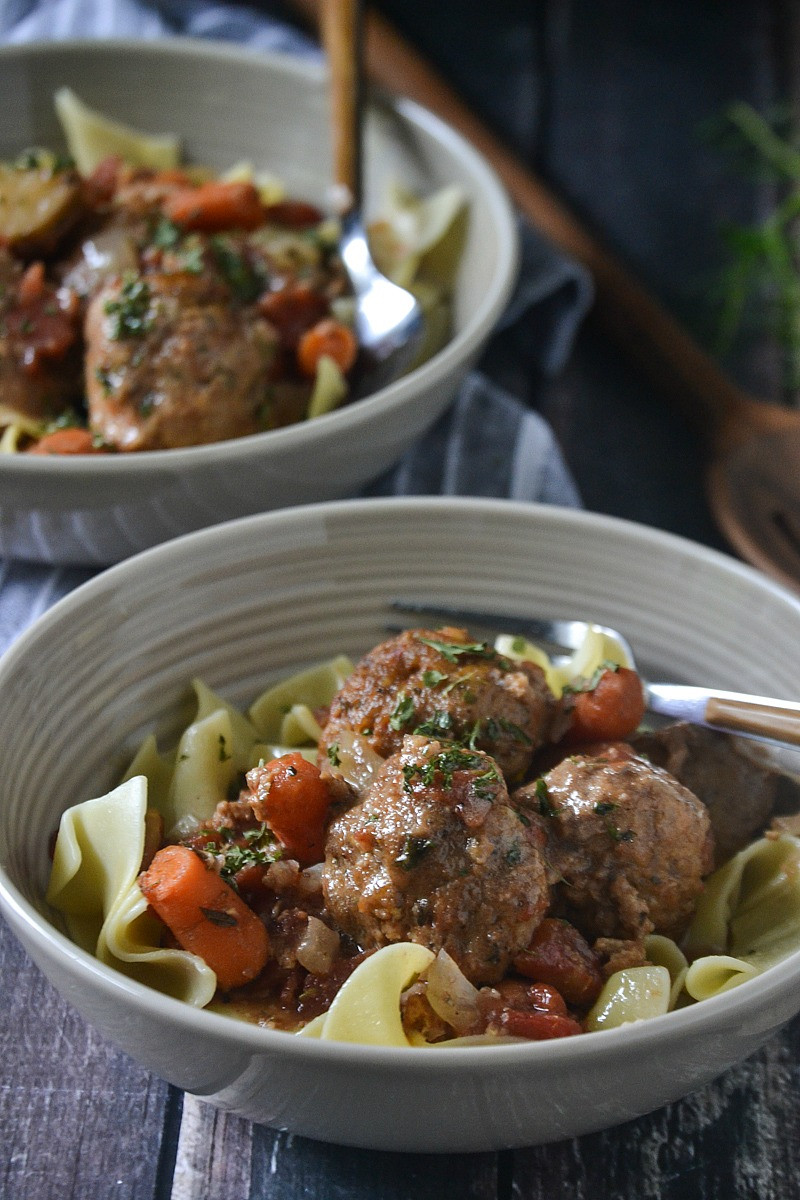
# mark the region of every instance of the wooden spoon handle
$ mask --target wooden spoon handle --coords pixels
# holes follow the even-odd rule
[[[800,703],[744,694],[690,686],[654,683],[647,683],[645,687],[648,705],[651,710],[667,716],[707,725],[719,729],[754,737],[765,738],[792,745],[800,745]]]
[[[337,207],[344,211],[355,208],[360,210],[362,197],[362,150],[360,130],[360,107],[362,99],[363,0],[320,0],[320,31],[329,66],[334,181],[340,194],[337,198]]]
[[[631,275],[569,212],[559,199],[514,156],[432,68],[379,14],[369,11],[365,21],[365,63],[368,77],[386,90],[414,99],[463,134],[491,163],[521,212],[559,247],[586,266],[595,280],[597,313],[613,335],[639,364],[662,393],[680,405],[688,417],[710,433],[732,412],[748,407],[750,402],[660,304]],[[311,24],[336,0],[291,0],[291,6]]]

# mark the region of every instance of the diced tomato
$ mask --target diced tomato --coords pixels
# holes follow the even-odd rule
[[[305,283],[292,283],[277,291],[263,293],[258,302],[258,307],[263,316],[275,327],[284,346],[294,352],[302,335],[326,316],[329,311],[329,305],[326,297]]]
[[[645,713],[645,698],[640,678],[636,672],[628,668],[620,667],[603,671],[594,687],[589,690],[576,692],[570,714],[570,725],[562,740],[571,743],[582,742],[623,740],[636,730]]]
[[[76,343],[78,337],[80,306],[76,294],[67,288],[58,289],[45,281],[43,263],[35,262],[30,265],[21,278],[16,303],[6,314],[4,320],[6,331],[15,349],[23,370],[34,376],[41,368],[43,360],[58,360],[63,358]]]
[[[533,1040],[545,1040],[576,1035],[583,1032],[581,1025],[571,1017],[552,1012],[526,1011],[507,1009],[500,1014],[499,1026],[502,1032],[512,1036],[527,1038]]]
[[[23,274],[19,284],[18,295],[19,303],[25,306],[33,304],[43,296],[45,287],[45,269],[43,261],[37,261],[30,264]]]
[[[554,918],[545,918],[539,924],[527,949],[516,956],[513,963],[515,971],[539,983],[548,984],[557,989],[567,1002],[581,1009],[590,1007],[599,994],[603,984],[603,978],[598,957],[577,929],[568,922]]]
[[[302,229],[311,227],[320,223],[323,216],[322,212],[313,205],[302,201],[291,200],[272,203],[265,206],[265,217],[268,222],[281,225],[293,229]]]

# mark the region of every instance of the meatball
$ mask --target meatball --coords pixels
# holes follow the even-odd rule
[[[465,742],[492,755],[508,779],[521,779],[537,748],[546,741],[556,703],[540,667],[528,662],[510,662],[485,643],[472,643],[464,629],[445,628],[434,631],[422,629],[408,630],[378,645],[361,660],[333,700],[321,739],[321,755],[336,743],[341,729],[352,730],[366,737],[376,752],[385,758],[399,750],[405,734],[419,732],[427,736]]]
[[[514,803],[526,806],[532,820],[546,836],[545,853],[553,886],[554,905],[588,937],[636,939],[654,931],[679,938],[690,918],[703,885],[703,878],[713,867],[713,841],[708,813],[697,797],[665,771],[638,757],[599,757],[577,756],[565,759],[541,779],[515,792]]]
[[[714,730],[678,722],[658,730],[637,735],[632,741],[636,749],[650,761],[666,770],[694,793],[707,807],[714,835],[715,865],[719,866],[751,842],[768,823],[776,803],[780,778],[778,772],[758,756],[760,749],[745,740]]]
[[[87,344],[85,377],[90,425],[109,444],[125,451],[172,448],[220,441],[257,432],[261,427],[260,417],[267,395],[269,370],[274,356],[275,335],[266,321],[248,310],[234,311],[225,292],[215,281],[177,271],[173,274],[127,275],[105,284],[89,303],[85,327]]]
[[[504,976],[513,957],[527,946],[549,903],[545,869],[536,833],[512,806],[500,771],[489,755],[414,736],[405,738],[399,752],[388,758],[359,803],[330,823],[322,881],[327,908],[336,924],[364,950],[406,940],[449,952],[466,976],[476,984],[495,983]]]

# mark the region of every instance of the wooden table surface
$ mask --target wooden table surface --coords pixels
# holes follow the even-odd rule
[[[800,1020],[704,1090],[639,1120],[605,1132],[543,1147],[463,1156],[415,1156],[345,1149],[278,1133],[217,1112],[150,1075],[100,1038],[62,1002],[4,929],[0,931],[0,1002],[3,1065],[0,1080],[0,1198],[135,1200],[300,1200],[550,1200],[562,1196],[585,1200],[746,1200],[785,1200],[800,1195]],[[703,136],[704,125],[735,99],[763,105],[796,97],[797,0],[532,0],[389,0],[379,6],[429,55],[505,138],[542,173],[672,311],[701,338],[714,326],[709,284],[720,263],[719,226],[756,217],[771,200],[766,186],[738,176]],[[555,381],[542,381],[528,368],[525,345],[497,345],[485,367],[543,412],[555,429],[588,508],[631,518],[722,548],[705,503],[702,484],[703,452],[691,423],[667,405],[590,322],[565,372]],[[775,347],[763,340],[740,351],[728,366],[740,381],[765,395],[778,396],[780,384]]]

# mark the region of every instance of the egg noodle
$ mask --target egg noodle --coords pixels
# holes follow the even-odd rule
[[[178,837],[207,820],[243,771],[294,750],[315,762],[321,729],[314,714],[327,706],[352,669],[352,662],[341,656],[293,676],[262,693],[246,712],[239,711],[199,680],[194,680],[195,714],[172,751],[161,753],[152,734],[144,741],[120,784],[106,795],[72,806],[61,818],[46,901],[63,914],[70,935],[82,947],[127,976],[195,1006],[233,1011],[218,1001],[216,975],[198,955],[163,944],[163,924],[152,914],[137,882],[143,855],[148,809],[158,811],[168,837]],[[659,1015],[723,993],[748,981],[800,947],[800,839],[787,833],[762,836],[709,876],[682,943],[655,933],[645,938],[646,964],[617,971],[608,979],[583,1024],[587,1031],[603,1030]],[[402,1047],[430,1045],[420,1033],[406,1031],[401,1018],[401,996],[437,957],[429,948],[410,942],[397,942],[375,950],[350,973],[327,1010],[298,1030],[304,1037]],[[523,639],[499,638],[495,647],[506,656],[538,660],[556,693],[575,674],[589,675],[606,661],[626,662],[620,647],[592,629],[569,664],[558,667]],[[436,1041],[437,1046],[498,1042],[489,1034]]]

